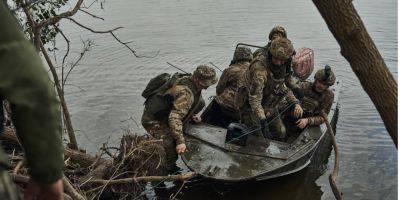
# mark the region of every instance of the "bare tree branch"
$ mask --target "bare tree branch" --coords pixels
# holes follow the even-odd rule
[[[64,86],[69,76],[72,71],[79,63],[82,59],[86,52],[89,51],[93,43],[93,42],[89,40],[85,42],[83,40],[83,49],[78,58],[71,66],[65,77],[62,81],[62,85]]]
[[[81,27],[90,31],[94,33],[104,34],[106,33],[110,33],[119,29],[124,28],[122,27],[116,27],[116,28],[104,31],[97,31],[93,29],[88,27],[88,26],[83,25],[75,20],[69,17],[66,17],[66,19],[68,19],[76,24]]]
[[[80,11],[89,15],[93,17],[94,18],[99,19],[104,21],[106,19],[97,16],[91,13],[80,8],[79,11]]]
[[[45,26],[52,25],[56,24],[57,23],[63,18],[67,18],[74,15],[78,11],[81,6],[83,2],[83,0],[78,0],[78,1],[72,10],[70,11],[65,12],[49,18],[45,20],[38,23],[37,26],[38,27],[40,28]]]

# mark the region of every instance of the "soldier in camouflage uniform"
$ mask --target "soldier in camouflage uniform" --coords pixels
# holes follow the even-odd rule
[[[335,83],[336,77],[328,64],[324,69],[321,69],[317,71],[314,77],[314,82],[303,82],[299,85],[303,94],[303,96],[300,100],[302,106],[304,110],[304,113],[303,117],[297,120],[296,124],[299,129],[304,129],[308,125],[319,125],[325,122],[322,116],[322,113],[329,114],[330,109],[332,105],[334,97],[334,93],[328,88]]]
[[[270,48],[272,41],[278,38],[287,38],[287,33],[285,29],[281,26],[275,26],[270,32],[268,36],[268,42],[264,49],[261,48],[256,50],[253,54],[254,59],[255,58],[264,59],[268,57],[268,49]],[[289,87],[295,95],[297,98],[298,94],[298,85],[297,85],[299,81],[296,77],[293,76],[292,65],[292,57],[291,55],[284,64],[286,71],[285,83],[287,87]],[[295,54],[294,50],[292,54]]]
[[[171,172],[174,168],[178,155],[184,153],[186,149],[185,140],[183,134],[183,125],[191,119],[196,122],[200,122],[201,118],[195,117],[196,111],[202,110],[197,108],[201,98],[201,91],[216,83],[217,81],[215,70],[205,65],[199,65],[191,76],[184,76],[176,81],[171,88],[168,89],[163,95],[171,99],[172,99],[171,105],[164,114],[151,113],[152,107],[151,103],[145,103],[144,112],[142,118],[142,124],[148,133],[159,139],[162,139],[165,151],[166,151],[167,171]]]
[[[235,105],[235,98],[238,88],[238,81],[242,78],[244,73],[248,68],[252,59],[252,54],[250,48],[246,47],[238,47],[235,51],[230,66],[224,70],[222,74],[216,87],[216,92],[217,96],[208,106],[205,110],[202,115],[203,122],[223,127],[227,127],[230,123],[239,121],[240,117],[238,114],[238,110]]]
[[[264,136],[270,138],[272,137],[277,139],[284,140],[286,136],[286,131],[282,121],[278,114],[281,110],[277,107],[286,99],[289,103],[289,105],[294,105],[294,114],[296,117],[300,117],[303,111],[298,101],[294,96],[291,90],[286,87],[285,82],[286,71],[284,64],[292,55],[294,50],[290,40],[283,38],[278,38],[273,40],[266,57],[259,57],[253,60],[249,68],[245,73],[244,77],[240,80],[239,87],[239,92],[236,99],[236,103],[240,109],[242,122],[249,126],[260,125]]]
[[[63,147],[61,141],[61,116],[58,102],[54,88],[43,65],[41,60],[34,48],[26,39],[20,28],[16,19],[12,16],[4,2],[0,2],[0,60],[1,64],[0,71],[0,95],[11,103],[13,111],[13,122],[15,126],[18,137],[24,149],[26,161],[31,179],[25,190],[25,199],[32,199],[38,195],[38,199],[62,199],[62,189]],[[19,198],[11,181],[7,171],[10,167],[6,156],[0,147],[0,199],[10,199],[14,200]]]
[[[253,53],[253,57],[256,58],[259,56],[266,55],[267,53],[267,49],[270,47],[272,40],[279,38],[287,38],[287,34],[286,31],[283,27],[279,26],[275,26],[270,32],[268,36],[268,39],[267,44],[265,47],[265,49],[258,49]]]

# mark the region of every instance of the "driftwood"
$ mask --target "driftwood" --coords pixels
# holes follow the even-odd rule
[[[63,177],[63,182],[64,192],[68,193],[66,194],[64,194],[64,199],[83,200],[87,199],[83,197],[80,193],[76,191],[74,187],[71,185],[66,177]],[[18,174],[11,174],[10,176],[14,182],[22,184],[27,184],[30,180],[31,179],[27,176],[22,175]]]
[[[64,173],[63,182],[65,194],[64,195],[65,199],[70,199],[77,200],[103,198],[108,199],[133,199],[139,197],[143,193],[144,185],[138,183],[149,182],[178,181],[185,181],[196,176],[196,173],[191,172],[175,175],[165,176],[165,153],[161,141],[145,136],[125,135],[121,140],[121,144],[119,148],[112,147],[110,148],[105,145],[100,149],[102,152],[95,156],[93,156],[81,151],[65,148]],[[25,165],[23,165],[24,154],[13,129],[7,127],[5,132],[0,135],[0,140],[11,143],[15,148],[8,151],[12,166],[10,173],[12,180],[20,186],[24,188],[30,179]],[[118,149],[115,155],[111,154],[107,149]],[[110,155],[110,158],[101,157],[104,155]]]
[[[335,156],[335,160],[333,172],[330,174],[329,179],[330,184],[332,191],[334,195],[337,200],[342,200],[343,198],[343,194],[338,188],[336,184],[336,178],[338,177],[339,167],[339,156],[338,147],[334,133],[325,113],[322,114],[325,124],[326,124],[327,130],[329,133],[332,141],[332,145],[334,150]]]
[[[126,184],[130,183],[141,182],[168,181],[185,181],[195,177],[197,173],[193,172],[186,172],[188,173],[177,174],[179,175],[159,176],[146,176],[140,177],[128,178],[112,180],[91,180],[87,181],[87,183],[96,184],[106,184],[106,183],[110,185],[119,184]]]

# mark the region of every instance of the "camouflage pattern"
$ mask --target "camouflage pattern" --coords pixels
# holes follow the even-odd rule
[[[282,60],[286,60],[290,58],[291,58],[294,53],[294,48],[290,40],[286,38],[277,38],[271,42],[271,47],[270,45],[269,51],[272,55],[274,57]]]
[[[269,121],[275,118],[270,124],[270,130],[272,130],[274,135],[280,138],[283,138],[285,134],[285,129],[280,117],[276,117],[280,110],[285,108],[280,106],[285,101],[290,103],[290,105],[298,103],[298,101],[295,97],[290,89],[286,87],[284,78],[280,79],[275,79],[272,73],[269,69],[267,59],[260,60],[256,59],[252,63],[249,68],[245,73],[243,77],[239,82],[239,91],[235,102],[240,110],[241,120],[247,125],[258,125],[259,121],[266,119]]]
[[[268,38],[271,41],[279,37],[287,38],[287,34],[286,30],[282,27],[280,26],[275,26],[270,32]]]
[[[0,95],[13,105],[13,122],[15,126],[18,137],[25,151],[27,166],[29,169],[29,173],[34,180],[40,184],[49,185],[62,178],[63,158],[63,146],[61,142],[61,116],[58,100],[53,85],[50,80],[47,72],[43,65],[42,61],[34,48],[26,39],[24,34],[21,30],[17,20],[13,17],[4,3],[0,3],[0,46]],[[0,165],[8,165],[7,157],[0,148]],[[0,188],[11,188],[10,183],[2,176]],[[0,173],[4,173],[4,169],[0,169]]]
[[[324,69],[319,69],[316,73],[314,77],[314,78],[319,80],[326,85],[331,86],[335,83],[336,78],[334,74],[329,65],[326,65]]]
[[[193,78],[197,79],[202,85],[206,86],[210,86],[216,83],[217,83],[218,79],[217,79],[215,70],[212,68],[206,65],[199,65],[196,69],[193,74]]]
[[[219,105],[226,109],[236,112],[238,110],[235,105],[235,100],[236,94],[238,90],[238,83],[239,81],[243,76],[245,72],[248,68],[250,64],[249,62],[241,62],[232,65],[224,70],[220,78],[216,88],[216,95],[217,93],[216,101]]]
[[[208,84],[216,79],[214,70],[208,67],[199,66],[194,73],[193,76],[179,78],[174,85],[165,92],[166,96],[172,97],[173,101],[170,111],[160,118],[159,116],[155,116],[147,110],[150,110],[149,105],[145,104],[145,108],[143,113],[141,122],[147,132],[156,138],[163,140],[163,144],[167,155],[167,162],[168,168],[172,168],[175,164],[177,157],[178,157],[175,148],[178,144],[184,144],[185,142],[183,134],[183,126],[191,117],[201,110],[200,106],[204,106],[204,101],[201,97],[201,89],[197,87],[194,81],[195,77],[198,81],[205,80]]]
[[[285,29],[283,27],[279,26],[275,26],[270,32],[268,36],[268,42],[264,49],[260,48],[256,50],[253,54],[253,58],[256,58],[263,55],[266,57],[269,47],[270,48],[272,40],[282,37],[285,38],[287,38],[287,34]]]
[[[267,66],[267,59],[259,60],[258,59],[253,61],[249,68],[245,73],[244,77],[240,81],[241,92],[245,92],[245,94],[238,94],[239,99],[236,100],[237,105],[246,105],[245,100],[239,100],[243,97],[248,97],[248,103],[252,111],[256,116],[258,120],[265,119],[266,115],[265,111],[269,112],[270,110],[275,108],[277,104],[286,97],[290,102],[290,103],[294,103],[298,102],[294,96],[291,90],[287,88],[284,82],[285,80],[284,78],[280,79],[275,79]]]
[[[266,57],[268,51],[266,50],[269,49],[271,43],[270,42],[265,46],[265,50],[264,48],[260,48],[255,51],[254,50],[253,57],[255,59],[260,58],[260,56],[262,56]]]
[[[324,121],[322,115],[322,111],[327,114],[329,114],[330,109],[333,103],[334,95],[334,93],[329,89],[326,90],[321,93],[314,90],[314,84],[310,82],[300,82],[300,84],[299,85],[302,91],[304,96],[300,99],[301,105],[304,111],[303,117],[309,120],[309,125],[319,125],[323,123],[324,123]]]
[[[253,56],[250,48],[246,47],[237,47],[234,53],[233,60],[232,58],[231,65],[240,62],[251,62],[251,61],[253,58]]]

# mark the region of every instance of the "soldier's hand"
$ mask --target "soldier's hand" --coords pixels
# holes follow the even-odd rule
[[[192,121],[196,123],[200,123],[201,121],[201,117],[197,116],[193,116],[192,119]]]
[[[183,154],[184,153],[186,149],[186,145],[184,144],[180,144],[176,146],[176,152],[179,154]]]
[[[58,180],[54,183],[50,185],[43,185],[38,183],[31,179],[27,186],[25,190],[24,197],[25,200],[41,199],[44,200],[63,200],[63,184],[61,179]]]
[[[303,113],[303,110],[299,104],[296,104],[294,110],[294,116],[295,118],[299,118],[302,117]]]
[[[301,118],[303,119],[298,119],[300,120],[296,121],[296,125],[300,128],[303,129],[307,126],[309,122],[308,119],[304,118]]]

